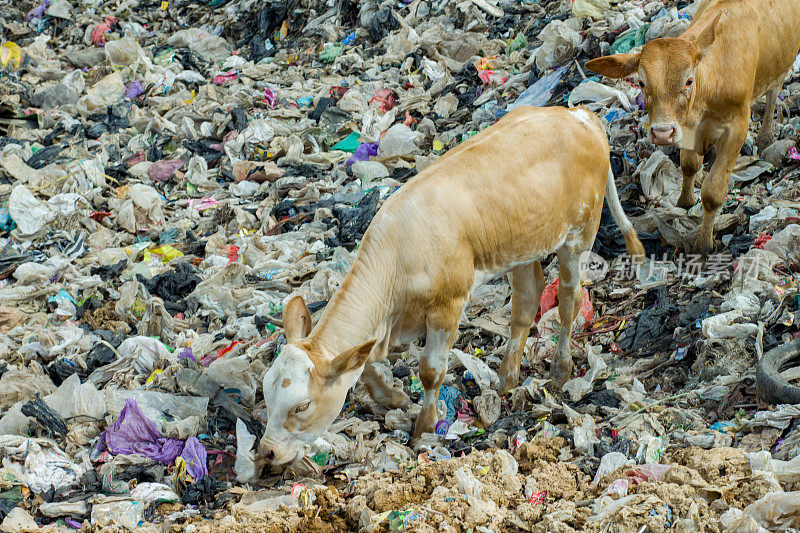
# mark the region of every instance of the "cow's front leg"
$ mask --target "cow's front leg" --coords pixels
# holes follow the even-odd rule
[[[680,152],[680,164],[682,172],[682,189],[681,194],[676,204],[679,208],[690,209],[695,203],[694,189],[696,176],[702,167],[703,159],[700,154],[692,150],[682,149]]]
[[[362,374],[361,379],[373,400],[382,405],[394,408],[408,408],[411,402],[407,394],[401,390],[393,387],[384,380],[373,364],[367,364]]]
[[[426,318],[426,344],[419,365],[419,372],[424,392],[421,411],[417,418],[414,430],[414,441],[418,440],[422,433],[432,433],[438,420],[438,409],[439,391],[444,379],[448,366],[448,356],[457,335],[458,325],[464,302],[463,300],[458,302],[454,302],[446,308],[429,312]]]
[[[749,121],[749,109],[742,109],[736,119],[722,136],[717,145],[717,157],[704,182],[701,189],[701,199],[703,207],[703,219],[700,229],[693,246],[693,252],[705,257],[713,251],[714,239],[714,222],[727,194],[731,174],[747,134]]]

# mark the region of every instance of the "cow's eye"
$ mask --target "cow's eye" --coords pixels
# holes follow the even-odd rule
[[[693,78],[688,78],[685,83],[685,87],[688,88],[692,86],[694,81]]]
[[[298,414],[303,412],[307,410],[310,406],[310,401],[308,400],[300,404],[293,409],[293,414]]]

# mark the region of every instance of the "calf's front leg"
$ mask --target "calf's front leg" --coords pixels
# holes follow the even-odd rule
[[[703,219],[700,229],[693,246],[693,252],[705,257],[713,251],[713,232],[715,219],[727,195],[731,174],[748,131],[749,115],[749,109],[740,110],[735,120],[723,134],[717,145],[717,157],[701,187],[701,199],[703,207]]]
[[[463,301],[454,303],[449,309],[442,309],[429,313],[426,319],[426,344],[419,365],[419,372],[424,392],[422,409],[416,420],[412,442],[417,440],[423,433],[432,433],[438,420],[438,407],[439,391],[444,379],[448,366],[448,355],[456,338],[460,316],[463,306]]]
[[[680,208],[689,209],[695,204],[694,189],[696,176],[702,167],[703,159],[701,155],[693,150],[681,149],[680,154],[680,164],[683,178],[681,194],[676,204]]]

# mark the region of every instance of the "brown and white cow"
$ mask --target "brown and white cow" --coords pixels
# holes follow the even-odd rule
[[[800,45],[800,0],[706,0],[699,5],[690,27],[679,38],[661,38],[648,41],[638,54],[620,54],[593,59],[585,64],[588,69],[612,78],[623,78],[637,72],[650,119],[649,138],[657,145],[676,145],[681,149],[680,156],[683,179],[682,191],[677,205],[688,209],[695,204],[694,187],[696,174],[702,169],[703,157],[714,145],[717,150],[716,159],[702,185],[703,221],[693,247],[696,252],[706,255],[713,249],[713,232],[714,220],[726,196],[731,174],[748,131],[751,104],[766,93],[766,109],[757,141],[760,151],[773,140],[773,116],[778,92],[798,52]]]
[[[560,387],[571,375],[570,337],[573,322],[582,302],[578,256],[591,248],[597,231],[605,194],[614,218],[624,233],[629,254],[641,258],[645,251],[620,205],[610,168],[608,143],[602,122],[584,109],[519,107],[492,126],[447,153],[388,198],[366,231],[353,265],[313,331],[310,314],[301,297],[293,297],[285,307],[283,322],[288,341],[263,379],[268,422],[258,448],[261,459],[277,466],[300,458],[303,446],[325,432],[340,412],[349,389],[361,378],[375,400],[397,408],[410,405],[407,395],[386,385],[371,364],[386,357],[388,348],[427,335],[418,369],[425,395],[414,433],[432,432],[437,419],[438,396],[464,307],[475,287],[508,272],[512,289],[511,337],[499,372],[504,392],[516,386],[522,356],[545,282],[539,261],[555,251],[560,263],[559,310],[562,325],[557,350],[551,369],[552,380]]]

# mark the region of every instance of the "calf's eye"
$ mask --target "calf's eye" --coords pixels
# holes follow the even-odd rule
[[[300,404],[293,409],[293,414],[298,414],[303,412],[307,410],[310,406],[310,401],[306,401]]]

